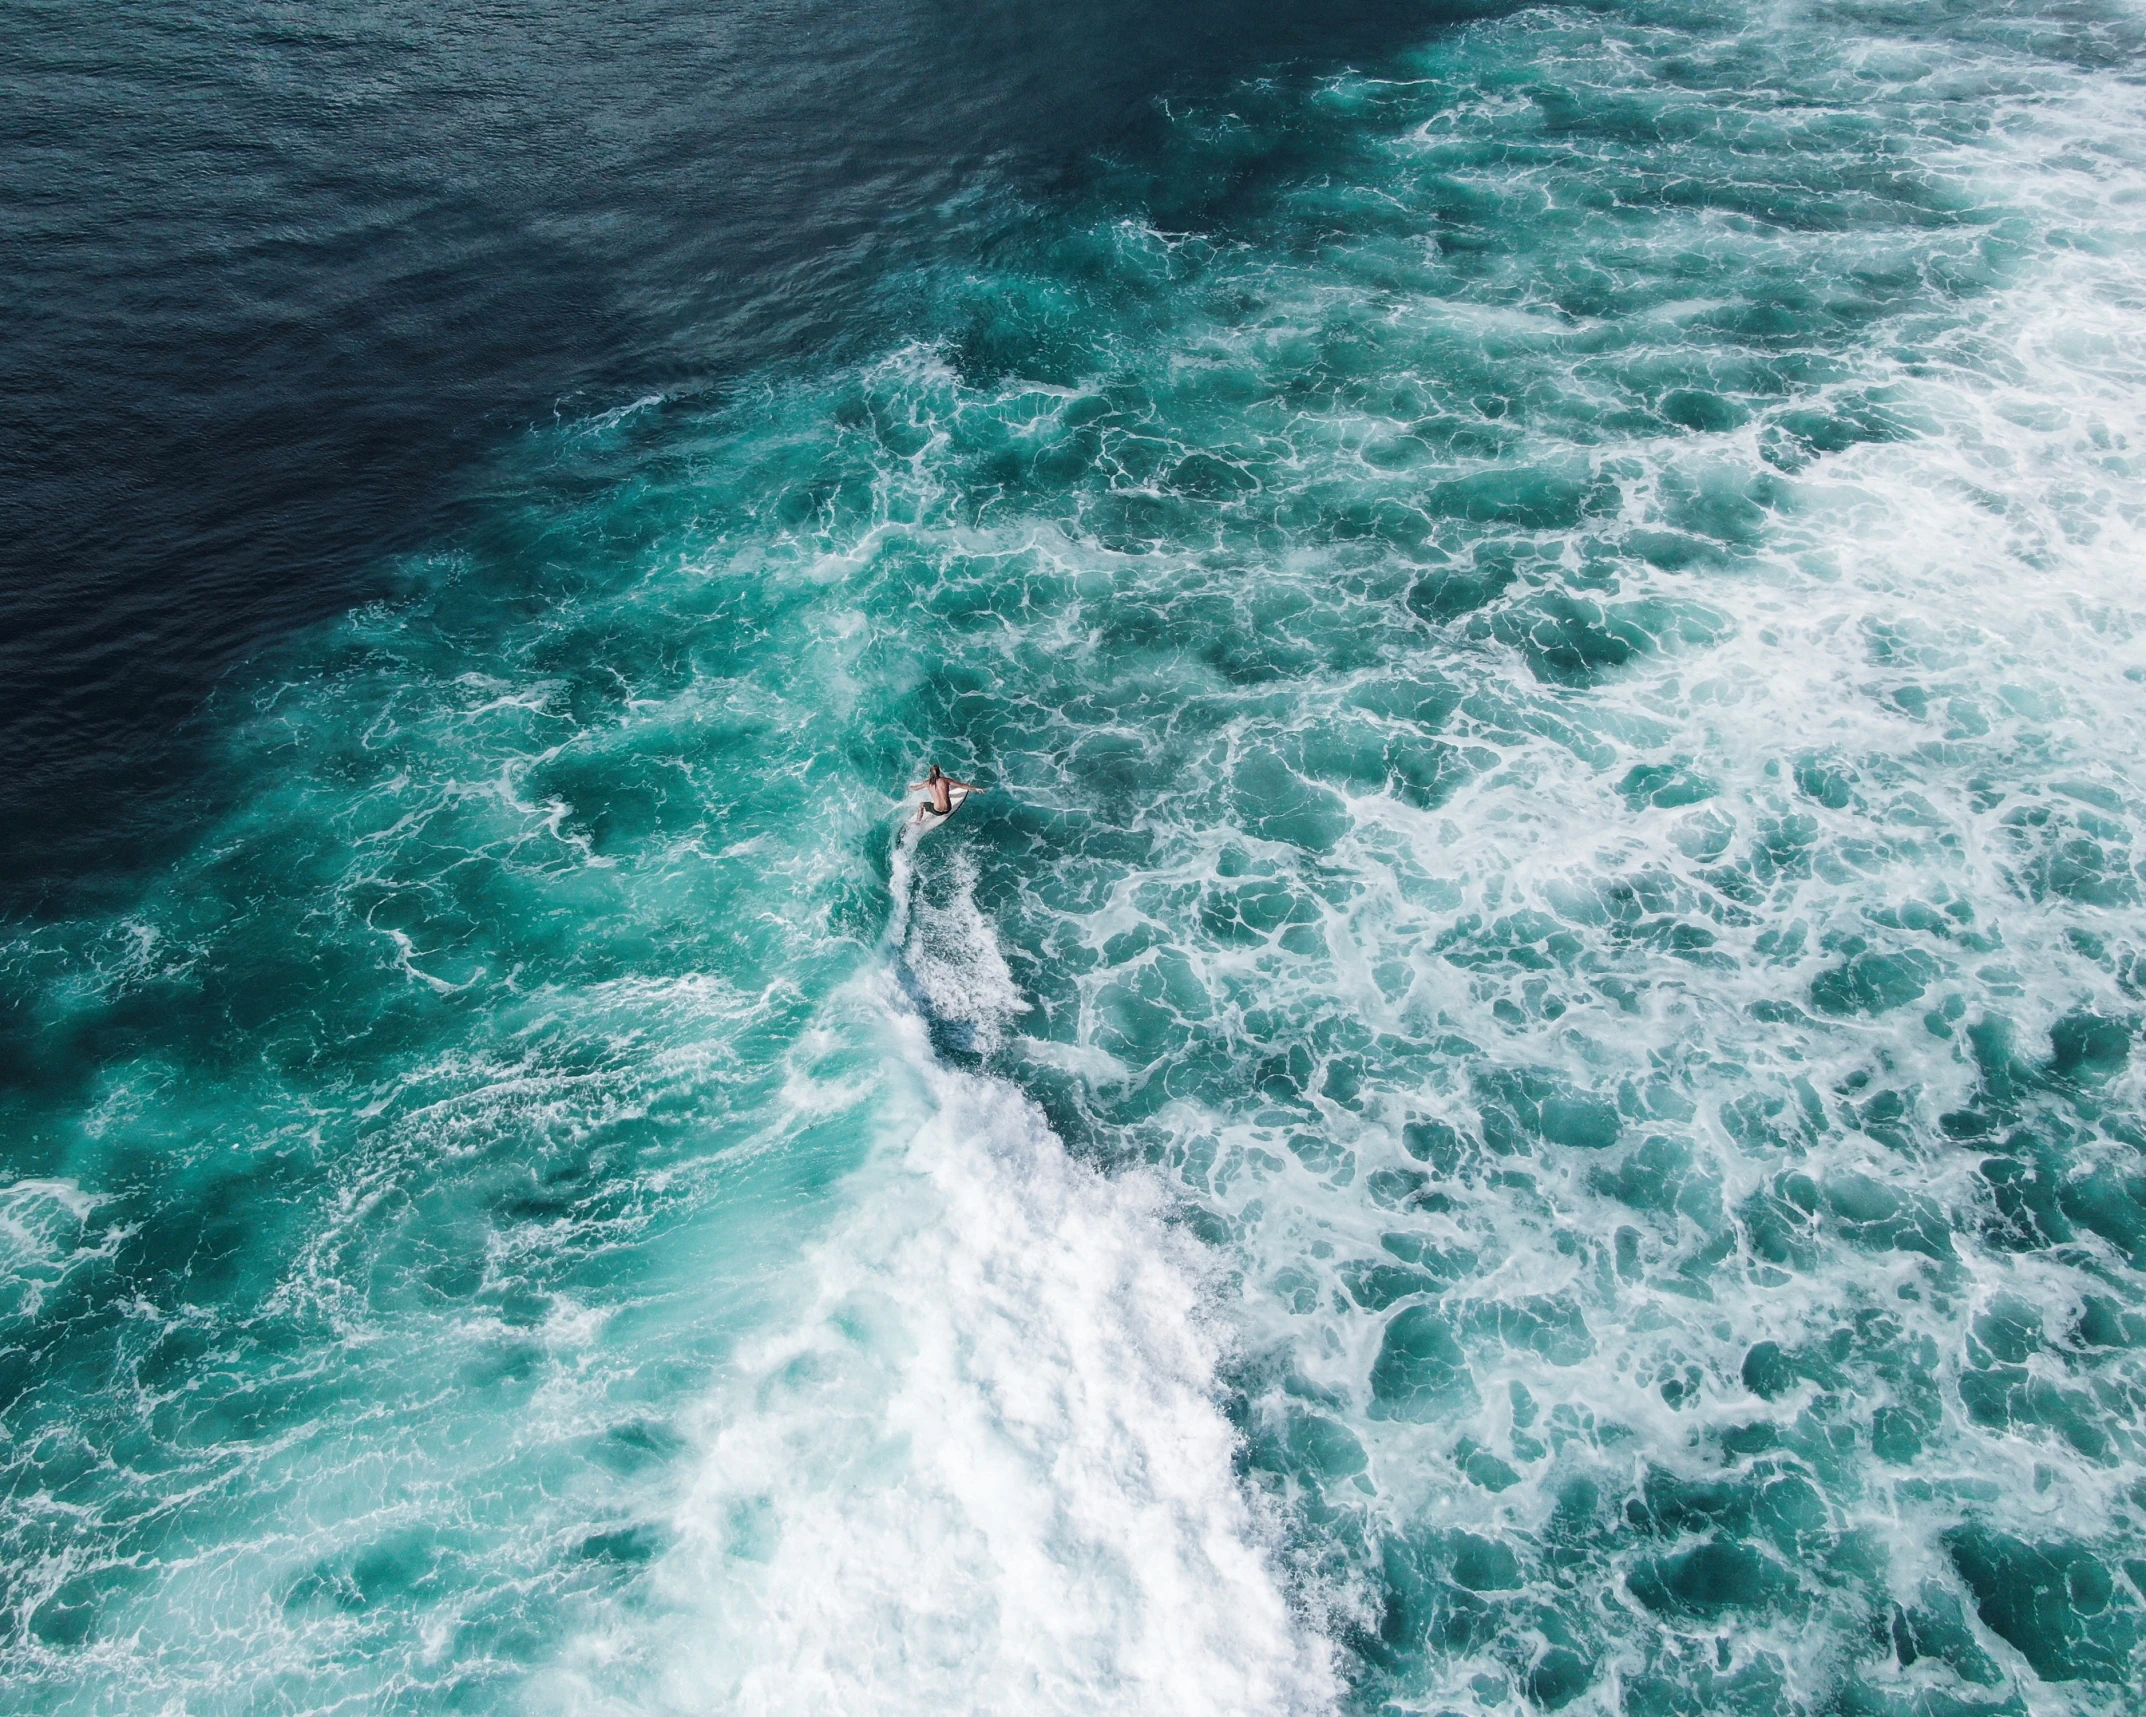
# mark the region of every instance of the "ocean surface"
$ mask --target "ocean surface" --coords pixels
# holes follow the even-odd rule
[[[0,41],[0,1682],[20,1712],[1043,1713],[1963,1717],[2146,1709],[2146,13],[2121,0],[1436,6],[879,5],[22,5]],[[919,841],[901,793],[930,760],[991,790]]]

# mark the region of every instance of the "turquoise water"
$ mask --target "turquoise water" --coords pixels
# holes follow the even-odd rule
[[[773,370],[718,404],[643,397],[507,448],[467,541],[402,565],[397,590],[231,682],[212,714],[234,810],[123,912],[9,932],[0,1330],[0,1667],[25,1710],[2125,1712],[2146,1675],[2146,1126],[2140,1118],[2146,379],[2146,101],[2131,10],[1850,7],[1526,12],[1458,27],[1352,75],[1279,75],[1167,113],[1166,147],[1045,201],[985,179],[952,208],[954,260],[888,277],[870,359]],[[929,757],[993,789],[925,842],[903,838],[899,789]]]

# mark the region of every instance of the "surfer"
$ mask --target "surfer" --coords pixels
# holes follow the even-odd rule
[[[917,821],[934,816],[941,818],[949,817],[959,802],[952,795],[957,788],[965,794],[985,792],[984,788],[947,776],[935,763],[930,766],[925,781],[909,784],[908,791],[925,791],[928,796],[926,802],[918,807]]]

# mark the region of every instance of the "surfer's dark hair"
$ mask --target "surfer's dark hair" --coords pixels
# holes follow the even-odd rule
[[[940,776],[942,772],[939,766],[935,762],[929,766],[928,773],[928,779],[936,779]]]

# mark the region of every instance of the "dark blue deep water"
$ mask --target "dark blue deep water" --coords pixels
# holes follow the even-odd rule
[[[2128,4],[1020,5],[85,7],[22,0],[0,30],[0,1554],[0,1674],[10,1710],[206,1712],[2121,1714],[2146,1681],[2146,323],[2146,19]],[[992,790],[921,840],[900,791],[933,758]]]

